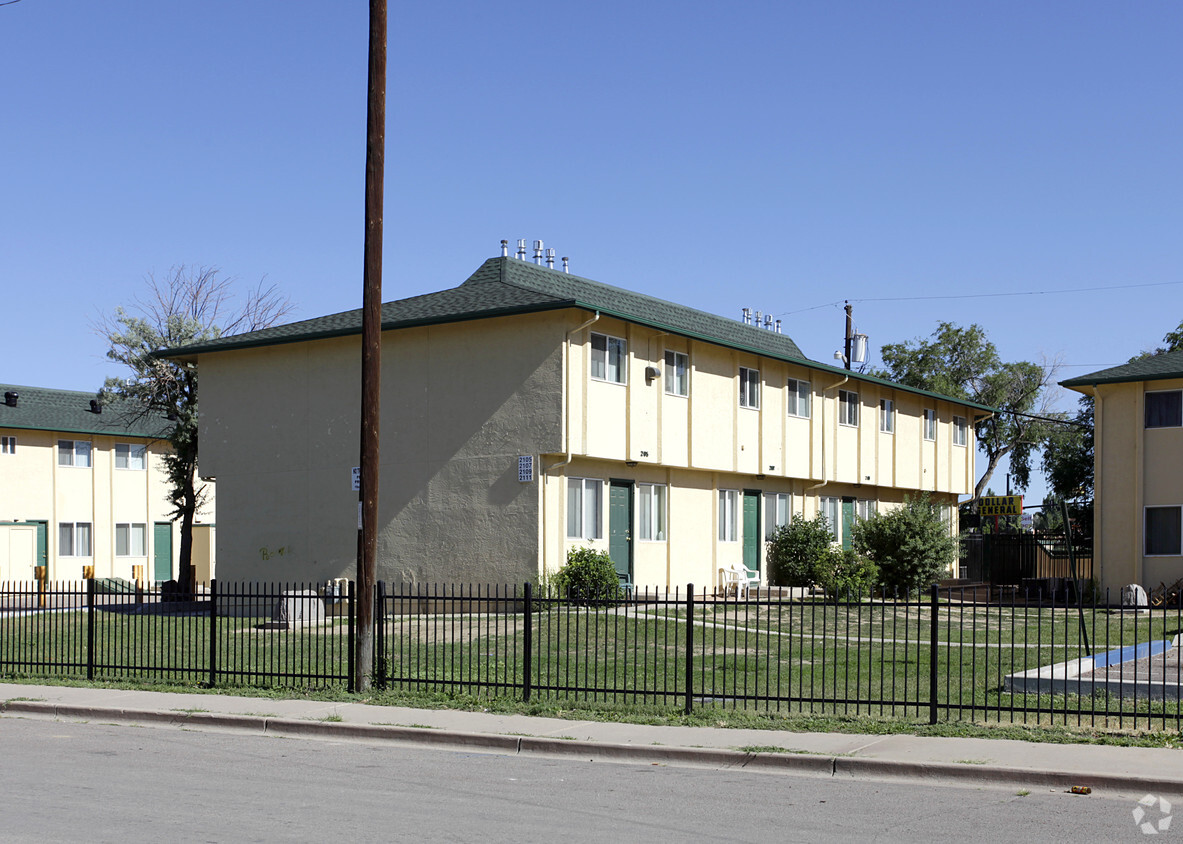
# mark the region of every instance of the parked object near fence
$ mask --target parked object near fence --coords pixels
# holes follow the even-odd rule
[[[1149,607],[1149,602],[1147,594],[1144,588],[1137,584],[1129,584],[1121,588],[1121,606],[1140,609],[1145,609]]]
[[[1138,650],[1148,642],[1167,642],[1183,625],[1183,608],[1142,610],[1121,606],[1118,594],[1084,606],[1031,590],[965,589],[932,587],[924,596],[839,596],[782,598],[765,591],[742,598],[701,595],[694,589],[636,592],[577,602],[527,585],[480,587],[401,585],[394,590],[379,582],[375,602],[374,687],[418,692],[655,707],[669,711],[718,708],[900,719],[916,722],[958,721],[1085,725],[1104,728],[1180,729],[1178,648],[1165,649],[1177,668],[1160,671],[1161,695],[1138,681],[1139,659],[1162,656]],[[342,613],[284,629],[263,629],[278,601],[322,602],[314,586],[211,583],[186,603],[163,602],[158,592],[101,594],[88,583],[0,584],[0,675],[110,679],[297,688],[344,687],[354,679],[355,587],[347,583]],[[1014,683],[1024,673],[1037,681],[1042,674],[1066,681],[1054,686]],[[1091,659],[1094,683],[1082,676],[1084,659]],[[1101,669],[1107,674],[1109,686],[1095,682]],[[1074,674],[1055,668],[1075,663]]]
[[[316,625],[323,624],[326,617],[324,601],[317,591],[310,590],[284,592],[276,603],[272,621],[288,627],[299,625]]]

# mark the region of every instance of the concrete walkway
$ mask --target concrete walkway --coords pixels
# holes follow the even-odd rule
[[[1183,798],[1183,749],[1047,744],[995,739],[863,735],[607,723],[453,710],[429,710],[350,703],[0,683],[0,719],[17,717],[139,725],[174,729],[228,731],[320,740],[374,742],[642,764],[666,764],[870,780],[907,780],[1021,790],[1069,790],[1074,786],[1087,786],[1098,796],[1139,798],[1146,794]]]

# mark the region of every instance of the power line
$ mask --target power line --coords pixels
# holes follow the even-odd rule
[[[1092,292],[1183,285],[1183,280],[1173,282],[1164,282],[1060,289],[1056,290],[1002,292],[967,294],[954,294],[902,297],[881,297],[859,298],[832,302],[793,311],[777,314],[777,316],[786,316],[829,307],[835,307],[848,301],[856,303],[873,302],[893,302],[962,299],[991,298],[1022,296],[1057,295],[1069,293]]]

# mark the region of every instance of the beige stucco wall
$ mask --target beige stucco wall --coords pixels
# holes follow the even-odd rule
[[[562,439],[562,333],[571,327],[560,315],[548,313],[383,332],[382,338],[378,578],[394,583],[519,583],[538,574],[539,484],[518,482],[518,456],[559,452]],[[357,494],[350,488],[350,468],[359,465],[360,338],[356,336],[200,355],[202,469],[218,478],[221,496],[217,536],[219,573],[222,578],[320,582],[356,572]]]
[[[572,386],[572,450],[592,458],[784,478],[797,478],[966,495],[973,489],[975,444],[971,425],[966,446],[953,445],[953,416],[960,415],[972,423],[971,413],[952,404],[852,378],[843,384],[841,375],[733,350],[709,343],[672,337],[605,316],[573,337],[566,378]],[[593,379],[590,374],[591,333],[624,338],[628,344],[627,383],[617,384]],[[649,381],[644,377],[647,366],[662,370],[666,348],[690,355],[690,396],[666,395],[662,376]],[[787,415],[786,379],[808,380],[812,390],[812,408],[809,420]],[[740,407],[738,373],[741,366],[761,371],[761,399],[759,409]],[[861,423],[856,427],[837,424],[839,389],[858,393]],[[895,434],[879,433],[879,398],[893,399],[896,404]],[[921,415],[925,407],[937,410],[937,438],[933,441],[923,440]]]
[[[162,458],[169,444],[143,438],[22,429],[0,428],[0,434],[17,438],[16,454],[0,454],[0,522],[46,522],[48,576],[52,580],[80,580],[85,566],[93,566],[96,577],[132,578],[134,566],[143,566],[147,577],[153,577],[154,523],[170,522],[171,506],[168,500],[168,483]],[[9,551],[8,564],[0,563],[0,576],[20,580],[33,579],[32,566],[24,559],[25,530],[13,525],[0,525],[0,547],[20,547],[20,554]],[[88,556],[59,554],[59,523],[91,523],[92,527],[92,553]],[[116,556],[115,524],[145,524],[145,554],[141,556]],[[60,439],[91,442],[91,467],[58,466],[57,444]],[[115,469],[115,445],[119,443],[147,444],[146,470]],[[215,506],[213,485],[208,486],[208,499],[197,519],[212,522]],[[179,524],[172,524],[172,569],[175,576],[179,554]]]
[[[1098,550],[1101,584],[1115,593],[1124,585],[1138,582],[1150,590],[1162,583],[1169,585],[1183,577],[1183,556],[1146,556],[1143,552],[1143,529],[1145,508],[1158,505],[1183,505],[1183,428],[1145,429],[1145,394],[1151,391],[1183,389],[1183,379],[1097,385],[1095,389],[1095,473],[1096,509],[1094,518],[1095,546]]]

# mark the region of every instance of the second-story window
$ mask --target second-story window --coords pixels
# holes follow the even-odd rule
[[[889,434],[894,433],[894,401],[889,399],[880,399],[880,431]]]
[[[741,407],[758,409],[760,405],[760,377],[759,370],[746,367],[739,367],[739,403]]]
[[[926,408],[923,412],[923,435],[925,440],[931,441],[935,441],[937,428],[936,417],[936,410]]]
[[[91,464],[91,443],[87,441],[58,440],[58,465],[89,468]]]
[[[688,385],[689,376],[688,355],[679,352],[667,350],[665,354],[665,367],[664,378],[665,392],[670,395],[683,396],[688,396],[689,384]]]
[[[146,465],[146,446],[142,444],[133,444],[115,443],[115,469],[144,470]]]
[[[789,378],[787,382],[786,390],[787,394],[787,415],[805,418],[810,417],[810,385],[808,381]]]
[[[953,416],[953,443],[957,446],[967,446],[968,442],[968,427],[967,418],[960,416]]]
[[[621,338],[601,334],[591,333],[591,378],[598,380],[622,384],[626,383],[626,341]]]
[[[857,392],[844,390],[839,390],[839,421],[841,425],[858,427],[859,422],[859,396]]]

